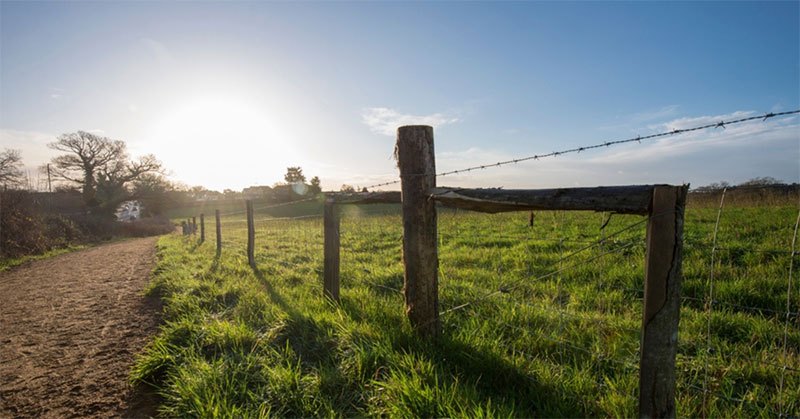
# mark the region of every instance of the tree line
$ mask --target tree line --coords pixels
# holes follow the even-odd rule
[[[63,153],[53,159],[39,170],[48,176],[48,182],[56,185],[51,191],[80,194],[83,207],[88,213],[96,215],[112,215],[122,202],[133,200],[140,200],[147,214],[158,215],[167,209],[206,200],[259,198],[274,202],[294,201],[321,193],[321,179],[315,175],[308,181],[300,166],[287,167],[283,182],[278,182],[270,186],[253,186],[240,191],[226,189],[221,192],[208,189],[202,186],[188,186],[169,180],[163,165],[152,153],[135,159],[128,154],[126,142],[83,131],[59,135],[55,141],[48,144],[49,148]],[[25,189],[26,179],[20,151],[7,149],[0,153],[0,185],[5,189]],[[349,185],[343,185],[343,190],[354,190]]]

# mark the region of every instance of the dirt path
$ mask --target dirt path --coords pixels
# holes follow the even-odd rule
[[[0,417],[144,417],[154,414],[153,404],[149,397],[134,391],[126,381],[135,356],[156,331],[159,310],[156,301],[141,296],[155,261],[155,237],[114,243],[31,263],[0,274]]]

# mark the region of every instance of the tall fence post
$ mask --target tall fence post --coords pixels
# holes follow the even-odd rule
[[[403,236],[404,290],[407,316],[415,330],[423,336],[436,337],[440,332],[438,298],[437,214],[434,200],[429,198],[431,191],[436,185],[433,128],[429,126],[405,126],[398,128],[396,149],[401,179],[402,207],[404,232]]]
[[[219,209],[215,209],[215,216],[216,238],[216,250],[218,254],[221,253],[222,246],[221,235],[221,228],[220,213]]]
[[[204,219],[204,215],[202,212],[200,215],[200,241],[201,243],[205,241],[205,234]]]
[[[328,198],[325,202],[324,207],[324,295],[329,298],[338,302],[339,298],[340,280],[339,276],[340,272],[340,220],[336,205],[332,198]]]
[[[676,418],[675,397],[675,362],[677,350],[680,303],[682,251],[682,235],[684,220],[684,211],[688,186],[654,186],[651,209],[647,227],[647,241],[644,303],[641,344],[639,388],[639,418]]]
[[[194,215],[191,219],[192,230],[192,234],[196,234],[197,229],[197,225],[196,218]]]
[[[253,217],[253,205],[251,200],[246,200],[247,228],[247,250],[248,262],[251,268],[255,268],[254,247],[255,233]]]

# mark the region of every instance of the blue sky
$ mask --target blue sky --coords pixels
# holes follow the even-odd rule
[[[391,155],[396,125],[419,123],[435,125],[437,168],[441,171],[747,115],[800,108],[800,7],[798,2],[611,3],[371,3],[155,2],[19,3],[3,1],[0,6],[0,146],[21,149],[26,163],[33,168],[54,155],[45,145],[61,133],[85,129],[128,142],[132,154],[155,153],[172,172],[172,178],[190,185],[235,189],[280,181],[287,166],[301,165],[308,175],[319,175],[326,189],[337,189],[344,183],[364,186],[396,178]],[[735,127],[445,178],[439,184],[532,188],[581,185],[690,182],[697,186],[720,180],[739,182],[758,176],[772,176],[789,182],[800,179],[800,125],[797,118],[782,118]]]

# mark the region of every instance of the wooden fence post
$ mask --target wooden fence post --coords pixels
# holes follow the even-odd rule
[[[339,302],[339,296],[340,282],[339,278],[340,270],[340,220],[337,208],[332,198],[328,198],[325,203],[324,208],[324,295],[329,298],[335,301]]]
[[[247,248],[248,262],[251,268],[255,269],[256,265],[254,255],[254,246],[255,234],[253,216],[253,205],[251,200],[246,200],[247,226]]]
[[[205,241],[205,234],[204,219],[204,215],[202,212],[200,215],[200,241],[201,243]]]
[[[192,235],[196,234],[197,229],[197,225],[196,218],[194,215],[191,219],[192,231]]]
[[[429,198],[431,191],[436,185],[433,128],[429,126],[405,126],[398,128],[396,149],[401,180],[403,223],[403,259],[405,267],[404,282],[404,291],[406,306],[406,312],[413,327],[420,335],[432,337],[438,336],[440,332],[438,298],[437,214],[434,200]]]
[[[647,242],[644,304],[640,353],[639,418],[676,418],[675,397],[675,363],[677,348],[680,303],[682,248],[682,237],[685,203],[688,186],[654,186],[651,209],[647,227]]]
[[[221,235],[221,230],[220,213],[219,209],[216,209],[215,212],[216,234],[216,244],[217,254],[221,253],[222,246]]]

